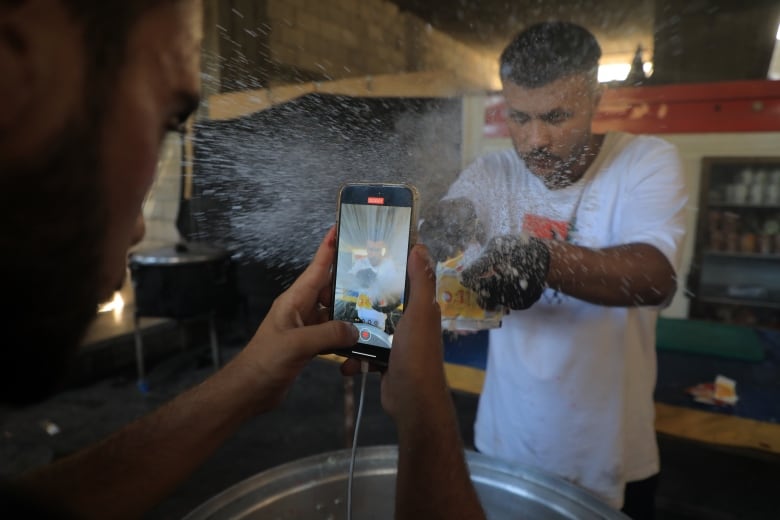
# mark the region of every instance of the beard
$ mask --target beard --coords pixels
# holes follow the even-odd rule
[[[542,181],[549,190],[561,189],[576,183],[584,174],[586,170],[582,166],[589,149],[589,140],[577,145],[567,157],[556,156],[545,149],[535,149],[523,154],[516,147],[516,151],[531,172]],[[550,171],[544,172],[538,172],[540,168]]]
[[[48,142],[38,156],[21,164],[0,164],[0,216],[4,229],[0,236],[0,277],[6,300],[2,321],[3,344],[0,348],[0,401],[14,405],[27,404],[41,400],[56,390],[63,380],[72,357],[96,313],[98,302],[102,244],[105,236],[106,209],[101,199],[98,118],[90,117],[83,121],[74,121]]]

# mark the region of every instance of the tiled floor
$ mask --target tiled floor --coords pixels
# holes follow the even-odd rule
[[[157,341],[160,346],[157,359],[149,361],[149,393],[143,394],[136,389],[132,350],[132,334],[108,339],[85,350],[81,364],[83,371],[79,386],[60,393],[44,403],[19,411],[2,410],[0,465],[3,476],[10,476],[65,455],[100,438],[136,417],[149,411],[209,375],[212,371],[205,332],[196,324],[186,330],[186,342],[199,344],[185,349],[163,347],[178,344],[179,332],[174,322],[159,322],[145,332],[150,342]],[[306,368],[285,401],[277,410],[248,422],[164,502],[147,516],[151,519],[179,518],[218,492],[262,470],[310,455],[345,447],[343,404],[344,382],[334,362],[317,359]],[[780,457],[757,451],[722,448],[663,435],[659,437],[663,469],[658,498],[660,519],[760,519],[779,518],[776,497],[780,476]],[[378,378],[372,374],[369,380],[359,445],[392,444],[396,442],[394,426],[380,408]],[[478,397],[457,391],[454,395],[464,441],[470,447],[473,439],[471,429]],[[223,352],[227,358],[236,353],[242,343],[223,331]],[[109,365],[86,361],[100,353],[125,361]],[[88,383],[89,370],[100,377]]]

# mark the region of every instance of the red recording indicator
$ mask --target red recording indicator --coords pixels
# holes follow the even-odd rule
[[[367,199],[368,204],[383,205],[384,203],[384,197],[373,197],[369,196]]]

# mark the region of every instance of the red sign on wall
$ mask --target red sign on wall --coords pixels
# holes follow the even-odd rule
[[[608,88],[605,92],[592,125],[594,132],[623,131],[640,134],[780,131],[780,81],[767,80],[657,86]],[[489,95],[486,100],[483,134],[485,138],[509,137],[506,123],[506,111],[502,95]]]

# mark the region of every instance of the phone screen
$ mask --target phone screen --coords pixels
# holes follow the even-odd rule
[[[339,206],[337,255],[335,270],[332,312],[334,319],[355,323],[360,332],[360,342],[355,348],[337,353],[386,363],[396,326],[403,312],[406,295],[406,272],[408,252],[412,241],[414,194],[411,187],[390,185],[348,185],[342,189]]]

